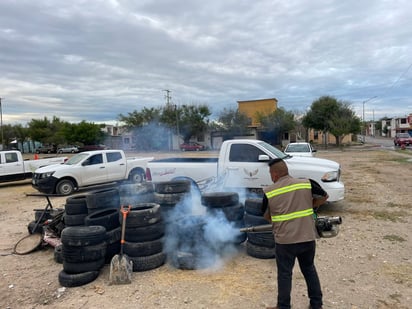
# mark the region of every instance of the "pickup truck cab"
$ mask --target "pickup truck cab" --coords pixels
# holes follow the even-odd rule
[[[0,182],[5,182],[22,180],[27,179],[32,177],[32,174],[37,168],[53,164],[60,164],[67,160],[67,157],[58,157],[42,159],[32,160],[24,160],[22,155],[20,151],[14,150],[10,150],[6,151],[0,151]]]
[[[311,157],[291,157],[261,140],[230,140],[223,142],[218,158],[174,158],[154,160],[148,163],[146,177],[153,182],[160,182],[181,179],[188,179],[202,191],[218,190],[225,191],[235,191],[240,193],[244,191],[246,196],[250,192],[262,193],[262,189],[272,183],[269,172],[268,161],[275,158],[283,158],[288,166],[290,175],[299,178],[310,178],[318,182],[329,195],[328,201],[332,202],[344,199],[344,186],[340,179],[340,165],[336,162],[329,160]]]
[[[122,150],[98,150],[96,151],[83,152],[75,155],[62,165],[53,165],[37,169],[33,175],[32,180],[32,186],[40,192],[51,194],[55,193],[63,195],[68,195],[81,188],[107,183],[128,180],[138,183],[144,181],[147,162],[154,158],[127,158]]]

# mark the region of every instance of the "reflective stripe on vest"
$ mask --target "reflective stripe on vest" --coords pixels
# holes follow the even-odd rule
[[[303,189],[311,189],[311,184],[310,182],[308,183],[298,183],[290,185],[273,190],[266,193],[266,195],[268,199],[282,194],[298,190]]]
[[[290,192],[305,189],[311,189],[311,184],[310,182],[308,183],[298,183],[279,188],[266,193],[266,195],[268,199],[277,196]],[[290,220],[307,216],[313,215],[314,213],[313,208],[309,208],[304,210],[294,212],[287,214],[271,216],[272,222],[278,222]]]
[[[313,208],[303,210],[294,212],[288,214],[271,216],[272,222],[279,222],[286,221],[298,218],[309,216],[313,215],[314,211],[313,212]]]

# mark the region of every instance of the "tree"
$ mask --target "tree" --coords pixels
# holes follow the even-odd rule
[[[323,96],[312,103],[310,109],[303,118],[302,123],[306,128],[310,128],[322,131],[325,134],[330,133],[336,137],[336,145],[339,146],[342,138],[346,135],[352,133],[356,134],[360,132],[361,124],[359,117],[357,117],[350,107],[348,103],[342,102],[331,96]]]
[[[218,121],[215,125],[215,129],[222,131],[226,133],[232,137],[236,135],[243,135],[249,133],[250,130],[248,126],[251,124],[251,121],[246,114],[242,113],[237,109],[225,109],[219,114]]]
[[[62,121],[58,117],[54,116],[51,121],[46,117],[40,120],[32,119],[28,124],[31,139],[35,141],[39,141],[46,144],[60,144],[63,140],[62,136],[59,133],[63,125]]]
[[[208,126],[209,119],[208,118],[211,114],[209,107],[206,105],[182,105],[179,115],[179,128],[180,134],[185,142],[189,141],[191,137],[196,136],[203,134],[206,130]]]
[[[294,119],[294,113],[287,111],[283,108],[277,108],[275,111],[268,114],[257,112],[256,118],[260,123],[263,128],[274,136],[276,144],[282,139],[283,134],[292,130],[295,128],[296,123]]]

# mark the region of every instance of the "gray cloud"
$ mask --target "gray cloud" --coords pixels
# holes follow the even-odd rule
[[[206,103],[216,115],[223,107],[236,107],[236,101],[276,97],[280,106],[288,110],[305,111],[315,99],[323,95],[332,95],[341,100],[351,102],[356,112],[361,116],[363,101],[377,97],[365,103],[366,119],[404,115],[412,112],[411,68],[412,60],[410,55],[412,31],[409,20],[412,4],[405,0],[393,1],[342,1],[330,0],[310,1],[215,1],[115,1],[16,1],[2,0],[0,4],[0,95],[3,99],[3,119],[5,123],[23,123],[37,118],[57,116],[64,120],[74,122],[84,120],[98,122],[117,120],[118,114],[164,104],[164,89],[170,89],[174,104]]]

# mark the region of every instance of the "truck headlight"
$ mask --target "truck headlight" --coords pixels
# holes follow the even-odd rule
[[[332,171],[324,174],[321,179],[323,182],[327,182],[338,181],[339,176],[339,172],[337,171]]]
[[[40,179],[43,179],[51,177],[54,173],[56,171],[52,171],[44,173],[43,172],[40,176]]]

